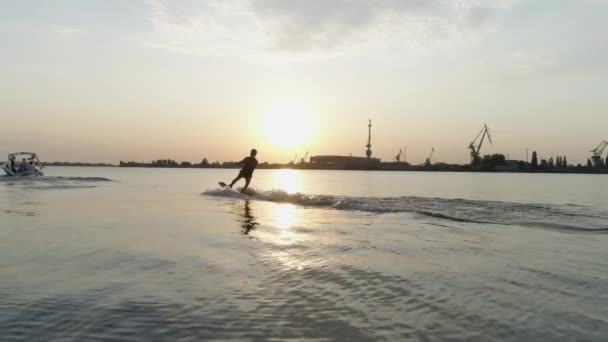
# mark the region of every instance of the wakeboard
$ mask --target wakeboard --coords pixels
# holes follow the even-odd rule
[[[252,189],[248,189],[244,191],[238,191],[234,190],[232,191],[238,192],[251,197],[254,195],[255,195],[255,191],[252,190]],[[231,187],[224,182],[220,182],[222,181],[218,182],[218,185],[224,189],[232,189]]]

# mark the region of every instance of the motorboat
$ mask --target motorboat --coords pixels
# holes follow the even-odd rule
[[[17,152],[8,154],[8,161],[1,166],[7,176],[43,176],[42,165],[37,154],[32,152]]]

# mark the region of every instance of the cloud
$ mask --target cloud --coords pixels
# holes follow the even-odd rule
[[[278,50],[301,51],[331,51],[349,49],[356,47],[385,47],[389,49],[409,50],[429,48],[441,43],[448,41],[474,38],[491,27],[492,20],[499,10],[503,9],[504,2],[456,1],[434,0],[378,0],[374,1],[362,0],[330,0],[311,2],[304,2],[273,0],[253,1],[253,8],[272,38],[272,46]]]
[[[209,0],[205,2],[150,0],[148,21],[153,25],[154,36],[146,41],[147,46],[167,49],[176,52],[206,55],[246,55],[251,56],[263,54],[320,55],[357,53],[370,50],[380,53],[401,54],[432,49],[445,44],[475,40],[495,29],[500,17],[519,0],[326,0],[304,1],[266,0]]]
[[[183,1],[148,0],[149,10],[148,21],[152,24],[154,35],[145,40],[144,44],[150,47],[165,49],[173,52],[212,56],[240,55],[254,52],[260,44],[257,30],[254,26],[254,21],[247,9],[244,2],[227,0],[223,1],[209,1],[198,3]]]
[[[79,28],[67,26],[59,25],[54,25],[50,27],[51,32],[56,35],[61,37],[65,37],[81,33],[83,30]]]

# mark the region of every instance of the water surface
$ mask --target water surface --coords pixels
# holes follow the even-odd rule
[[[119,341],[238,339],[392,340],[565,341],[581,340],[602,341],[608,339],[608,178],[598,175],[568,175],[256,170],[253,185],[257,195],[249,197],[218,189],[216,182],[234,177],[234,170],[89,168],[48,168],[46,178],[35,180],[0,180],[0,340],[79,340]]]

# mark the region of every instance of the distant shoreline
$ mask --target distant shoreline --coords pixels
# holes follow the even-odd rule
[[[83,167],[118,167],[117,165],[108,163],[96,163],[74,162],[42,162],[41,164],[44,166],[62,166]]]
[[[424,172],[451,172],[460,173],[464,172],[481,173],[517,173],[540,174],[608,174],[608,169],[601,169],[584,167],[572,166],[565,168],[541,169],[518,169],[514,170],[478,169],[474,169],[467,165],[445,165],[437,166],[395,165],[398,163],[382,163],[379,167],[369,168],[360,168],[318,165],[308,163],[290,164],[275,164],[263,163],[258,166],[258,169],[268,169],[272,170],[281,169],[306,170],[350,171],[361,171]],[[172,166],[153,166],[149,164],[131,165],[118,165],[106,163],[57,162],[43,163],[44,166],[72,167],[109,167],[124,168],[187,169],[238,169],[240,166],[236,163],[211,164],[205,165],[196,164],[187,166],[176,165]]]

